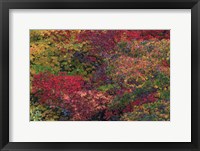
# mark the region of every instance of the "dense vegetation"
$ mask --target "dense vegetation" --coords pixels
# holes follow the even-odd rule
[[[168,30],[31,30],[30,35],[30,84],[30,121],[48,121],[52,120],[61,121],[114,121],[166,121],[170,120],[170,34]]]

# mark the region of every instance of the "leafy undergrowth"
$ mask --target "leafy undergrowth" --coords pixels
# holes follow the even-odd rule
[[[31,86],[30,95],[30,120],[33,121],[170,121],[170,34],[168,30],[31,30],[30,35],[30,82]]]

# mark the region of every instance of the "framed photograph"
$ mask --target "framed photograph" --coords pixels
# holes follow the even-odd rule
[[[200,151],[200,126],[200,105],[198,92],[200,84],[198,79],[200,70],[199,62],[200,24],[200,4],[198,0],[110,0],[106,1],[102,0],[93,1],[87,0],[79,0],[75,1],[65,0],[1,0],[0,5],[1,44],[0,51],[0,89],[0,131],[0,146],[2,151],[29,150],[140,150],[148,151],[156,149],[163,150],[189,150]]]

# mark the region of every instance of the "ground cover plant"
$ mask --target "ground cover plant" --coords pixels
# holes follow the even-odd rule
[[[170,30],[30,30],[30,120],[33,121],[169,121],[170,119]]]

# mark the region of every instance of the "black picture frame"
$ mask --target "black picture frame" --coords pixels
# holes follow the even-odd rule
[[[94,0],[33,0],[0,0],[0,34],[1,32],[0,41],[0,149],[3,151],[17,151],[36,150],[40,151],[47,150],[116,150],[141,150],[145,151],[150,150],[158,150],[183,151],[181,150],[190,151],[188,150],[196,151],[200,151],[200,104],[199,100],[200,94],[198,91],[200,87],[200,26],[200,4],[199,0]],[[75,142],[71,143],[67,142],[59,143],[57,142],[51,143],[43,142],[45,143],[16,142],[9,142],[9,73],[9,9],[191,9],[191,25],[192,29],[191,34],[192,40],[191,38],[192,62],[192,70],[191,74],[192,78],[191,82],[192,86],[192,99],[191,97],[192,103],[192,120],[191,124],[192,128],[191,135],[192,137],[191,142],[151,142],[130,143],[126,142],[121,143],[111,142],[97,142],[91,143]]]

